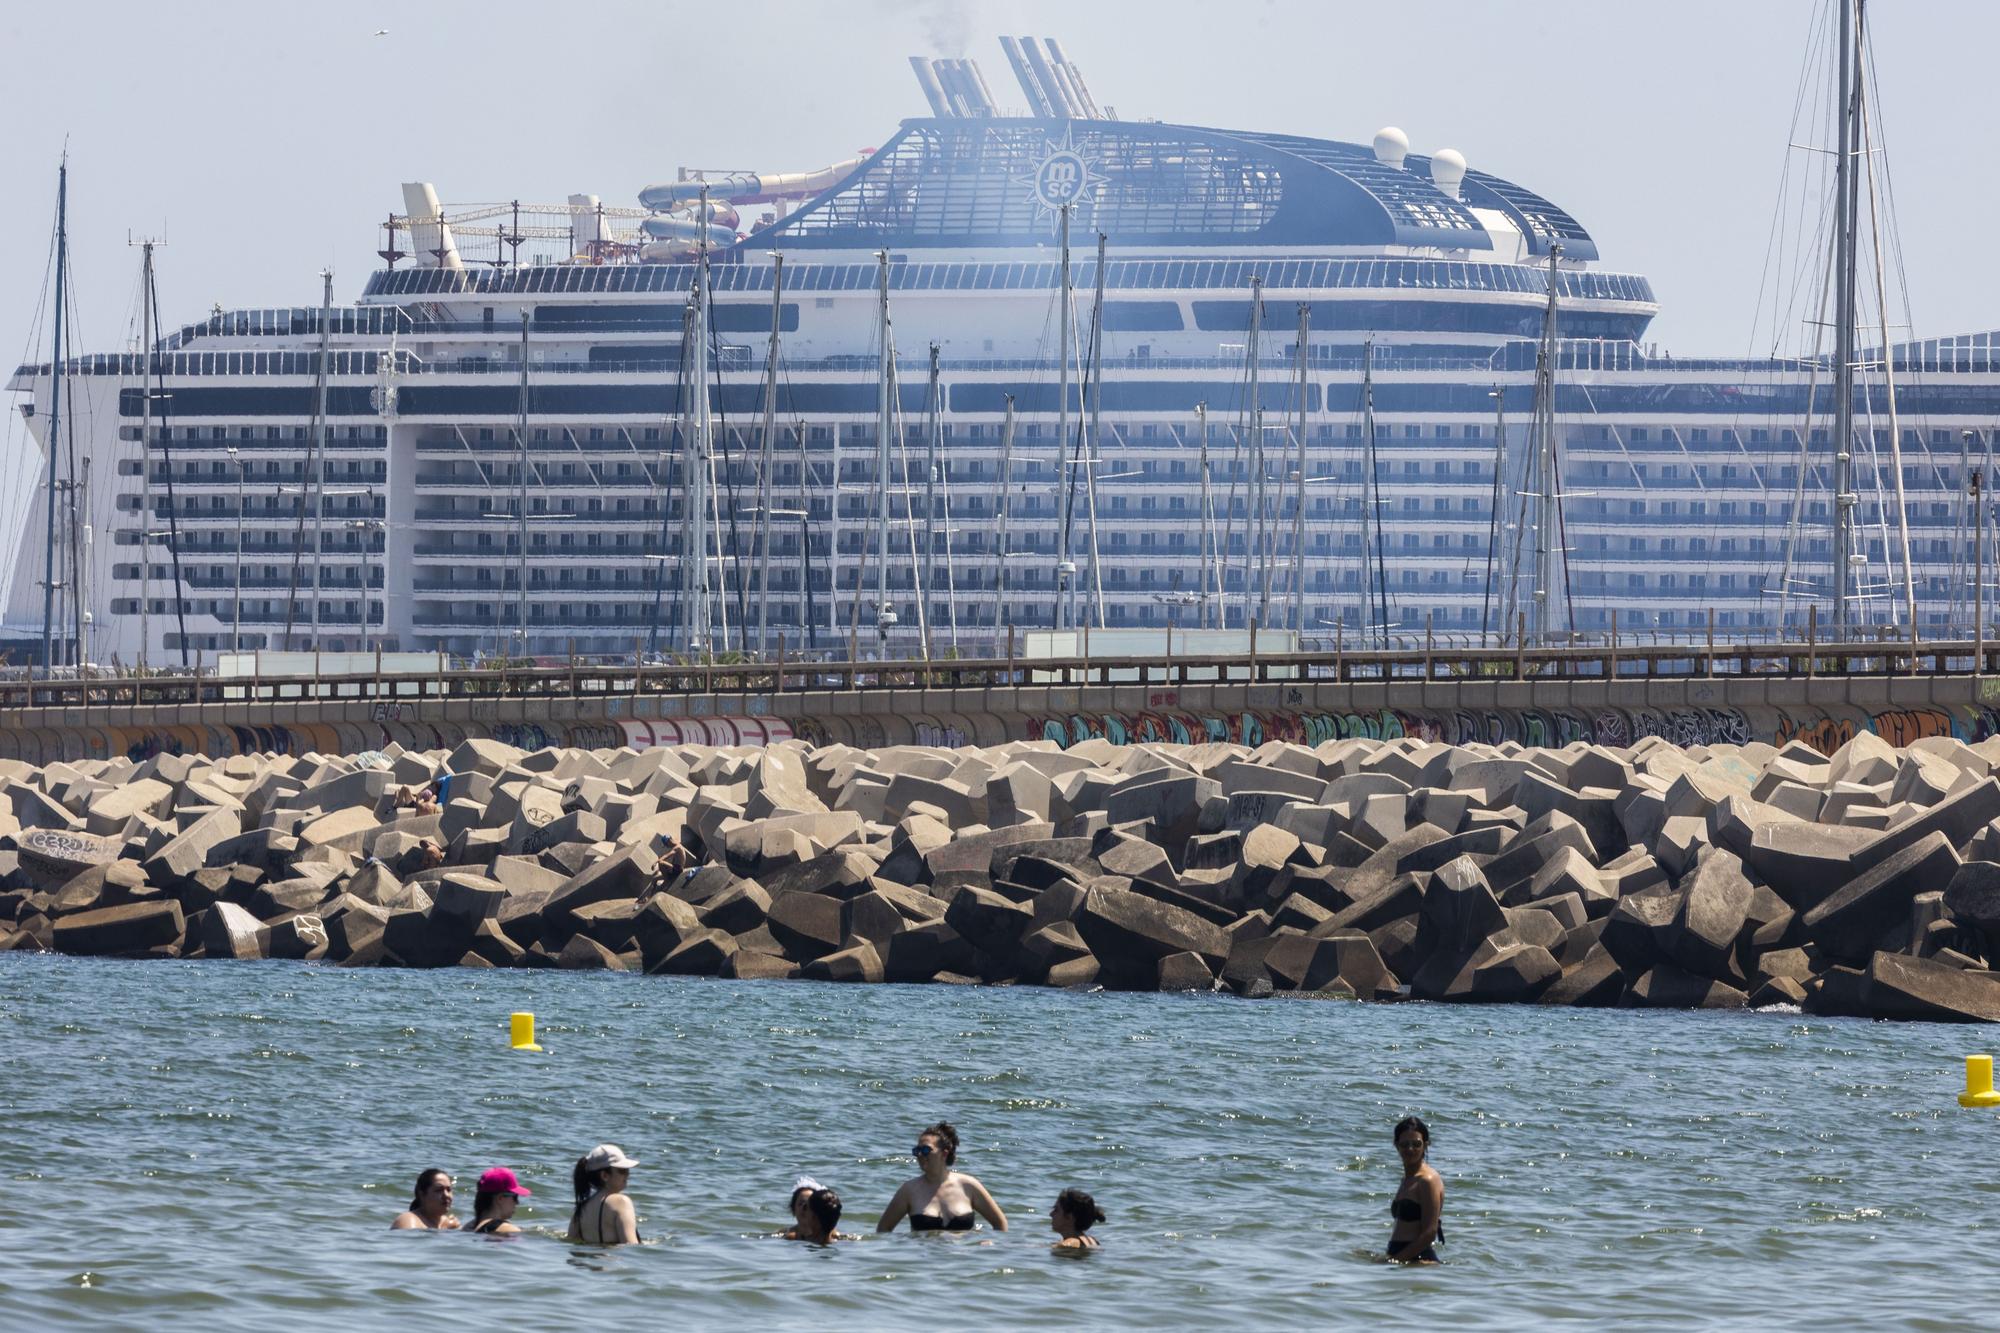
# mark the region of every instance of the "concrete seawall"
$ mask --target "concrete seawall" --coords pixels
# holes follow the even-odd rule
[[[901,744],[988,745],[1014,740],[1200,743],[1416,738],[1449,742],[1560,746],[1577,740],[1621,747],[1655,735],[1679,745],[1801,741],[1828,754],[1864,731],[1899,745],[1934,735],[1976,741],[2000,733],[2000,677],[1925,675],[1777,675],[1578,680],[1211,681],[1164,684],[1023,684],[969,688],[870,688],[390,699],[359,697],[201,703],[10,708],[0,713],[0,756],[36,763],[170,754],[357,753],[390,745],[448,749],[467,739],[495,739],[526,748],[757,744],[789,737],[867,747]]]

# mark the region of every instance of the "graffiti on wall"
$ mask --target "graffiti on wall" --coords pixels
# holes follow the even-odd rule
[[[1311,746],[1332,740],[1359,738],[1382,740],[1406,737],[1451,744],[1515,742],[1525,746],[1557,748],[1578,742],[1624,747],[1653,735],[1683,747],[1763,741],[1781,745],[1796,739],[1828,755],[1866,730],[1899,747],[1927,737],[1950,736],[1973,743],[2000,734],[2000,708],[1978,706],[1950,712],[1934,708],[1895,709],[1874,713],[1763,709],[1764,725],[1734,707],[1576,711],[1564,709],[1461,710],[1425,712],[1386,709],[1368,713],[1261,711],[1221,714],[1171,710],[1030,717],[1020,734],[1067,747],[1092,738],[1117,744],[1229,742],[1253,747],[1274,739]]]

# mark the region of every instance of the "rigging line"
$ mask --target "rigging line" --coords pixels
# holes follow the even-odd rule
[[[1901,432],[1897,403],[1894,348],[1889,335],[1887,296],[1882,253],[1874,157],[1870,149],[1871,136],[1870,100],[1858,90],[1857,96],[1876,283],[1877,311],[1883,344],[1882,352],[1899,541],[1903,567],[1904,601],[1912,630],[1918,625],[1915,585],[1911,564],[1911,547],[1901,445]],[[1865,53],[1866,30],[1863,35]]]
[[[186,620],[186,588],[181,564],[178,525],[178,508],[174,486],[174,473],[170,440],[163,438],[160,443],[166,474],[166,493],[169,522],[169,552],[173,575],[177,625],[181,641],[182,668],[189,667],[189,647]],[[160,375],[154,369],[157,363],[152,347],[162,336],[155,275],[150,244],[147,248],[146,280],[151,290],[152,340],[144,354],[144,366],[147,372],[145,391],[150,393],[160,381]]]
[[[656,653],[664,606],[664,595],[671,553],[677,549],[685,560],[685,523],[681,542],[676,549],[670,539],[673,522],[673,486],[675,471],[672,460],[680,446],[679,420],[668,421],[663,415],[659,473],[655,485],[660,512],[659,548],[653,561],[654,585],[653,611],[649,619],[647,638],[647,654]],[[683,333],[676,376],[678,405],[685,412],[689,374],[691,313],[690,304],[683,304]]]
[[[1781,155],[1781,169],[1759,286],[1753,310],[1751,331],[1746,347],[1746,355],[1754,355],[1757,342],[1755,312],[1761,312],[1765,294],[1773,269],[1774,250],[1778,268],[1783,267],[1783,214],[1795,150],[1788,145],[1799,137],[1797,131],[1807,103],[1806,99],[1812,71],[1816,68],[1815,47],[1825,27],[1817,20],[1809,22],[1808,40],[1802,44],[1801,69],[1795,85],[1795,95],[1786,149]],[[1775,294],[1772,332],[1774,339],[1780,326],[1775,309]]]
[[[712,383],[716,386],[714,416],[718,426],[712,441],[711,462],[719,455],[728,508],[728,540],[731,558],[718,560],[718,581],[728,579],[731,562],[736,565],[736,595],[739,628],[747,629],[750,622],[739,520],[735,474],[728,443],[731,431],[727,418],[727,394],[722,392],[721,333],[710,320],[705,329],[709,346],[706,351],[712,370]],[[718,523],[717,546],[721,546],[722,537]],[[717,502],[711,494],[711,505]]]
[[[1810,459],[1811,424],[1824,345],[1826,308],[1832,293],[1833,275],[1830,259],[1822,271],[1816,317],[1813,321],[1813,354],[1808,360],[1807,390],[1800,422],[1796,434],[1799,444],[1796,487],[1783,542],[1784,553],[1779,588],[1779,625],[1785,625],[1803,518],[1804,500],[1808,476],[1814,470]]]

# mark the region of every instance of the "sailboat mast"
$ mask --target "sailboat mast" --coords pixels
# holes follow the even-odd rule
[[[1380,646],[1387,649],[1389,626],[1387,604],[1384,541],[1382,524],[1376,425],[1373,400],[1372,363],[1373,358],[1372,339],[1364,341],[1362,393],[1363,404],[1364,492],[1363,525],[1372,524],[1373,538],[1372,542],[1377,631]],[[1364,543],[1368,528],[1364,526]]]
[[[321,591],[324,544],[324,496],[323,477],[326,466],[328,427],[328,407],[327,402],[330,346],[331,307],[333,273],[324,269],[319,351],[316,374],[314,434],[310,475],[301,483],[309,490],[313,535],[311,574],[311,644],[316,651],[320,645]]]
[[[140,587],[139,612],[141,636],[138,658],[142,671],[148,664],[150,635],[149,631],[152,505],[151,488],[151,452],[154,439],[153,416],[154,399],[151,373],[153,361],[150,339],[152,308],[152,242],[142,242],[142,307],[140,320],[142,424],[140,439],[141,481],[140,531]]]
[[[774,252],[770,340],[767,355],[766,390],[762,426],[758,513],[756,532],[757,558],[758,626],[757,643],[759,652],[769,651],[768,619],[770,602],[769,569],[775,417],[782,304],[782,255]]]
[[[1847,628],[1850,618],[1852,566],[1851,541],[1851,512],[1856,502],[1852,487],[1853,380],[1856,270],[1855,227],[1857,177],[1853,165],[1856,100],[1854,19],[1859,0],[1839,0],[1838,41],[1838,125],[1837,129],[1835,235],[1836,341],[1834,356],[1834,470],[1832,616],[1835,629]]]
[[[920,565],[924,574],[928,574],[936,551],[939,523],[937,508],[938,469],[940,458],[940,344],[933,339],[928,346],[925,455],[925,530],[918,542],[915,522],[911,524],[913,543],[921,547]],[[918,604],[922,607],[922,596],[920,591]],[[918,581],[921,587],[924,581],[920,574]]]
[[[1005,412],[1003,420],[996,504],[996,532],[995,611],[994,626],[996,638],[1003,623],[1008,623],[1006,602],[1009,562],[1008,524],[1010,509],[1012,450],[1015,430],[1015,397],[1007,393],[1004,397]]]
[[[520,651],[523,658],[528,656],[528,551],[527,492],[530,454],[528,436],[529,369],[531,314],[525,306],[522,310],[516,430],[517,439],[516,512],[517,626],[521,644]]]
[[[1097,236],[1095,287],[1091,326],[1092,340],[1088,387],[1090,392],[1088,435],[1084,471],[1090,563],[1093,594],[1093,624],[1101,629],[1105,622],[1105,613],[1098,532],[1095,475],[1100,457],[1101,384],[1107,235],[1100,231]]]
[[[1488,548],[1482,605],[1481,640],[1490,632],[1496,555],[1502,528],[1503,486],[1506,432],[1503,390],[1497,385],[1490,393],[1495,405],[1493,480],[1490,502]]]
[[[1254,561],[1263,563],[1258,618],[1260,626],[1268,623],[1270,592],[1270,566],[1264,555],[1265,527],[1265,461],[1260,381],[1260,343],[1262,300],[1262,277],[1252,277],[1251,282],[1251,304],[1246,352],[1248,363],[1248,414],[1250,441],[1249,511],[1245,561],[1244,599],[1247,609]]]
[[[1563,248],[1557,243],[1550,246],[1548,266],[1548,294],[1538,361],[1536,414],[1537,454],[1537,565],[1534,590],[1536,630],[1545,642],[1552,641],[1555,629],[1551,609],[1558,586],[1564,579],[1560,467],[1555,426],[1554,381],[1557,341],[1558,262]]]
[[[709,210],[707,186],[702,187],[699,198],[700,227],[696,263],[692,339],[693,355],[691,427],[686,455],[689,472],[683,484],[688,508],[687,528],[689,539],[682,552],[686,605],[687,649],[698,656],[707,648],[710,630],[709,581],[711,415],[708,374],[709,321],[708,254]]]
[[[59,168],[54,315],[51,372],[51,406],[45,434],[47,497],[44,580],[43,655],[44,675],[51,674],[54,663],[54,641],[55,591],[58,581],[56,555],[57,501],[57,452],[60,442],[62,388],[64,383],[63,342],[66,287],[66,227],[67,165],[65,156]],[[142,515],[142,544],[145,519]]]
[[[1054,472],[1057,564],[1055,568],[1053,628],[1064,628],[1066,621],[1064,604],[1074,570],[1069,551],[1068,513],[1069,479],[1066,459],[1069,448],[1069,408],[1071,324],[1070,281],[1070,206],[1064,203],[1059,210],[1059,263],[1058,278],[1059,370],[1058,425]]]
[[[1216,570],[1219,557],[1215,541],[1207,409],[1205,401],[1196,404],[1199,450],[1198,461],[1201,491],[1201,543],[1200,562],[1201,628],[1208,629],[1215,614],[1212,603],[1220,604],[1220,613],[1226,629],[1226,604],[1221,603],[1221,582]]]
[[[1302,636],[1304,630],[1305,561],[1304,522],[1306,503],[1307,440],[1307,355],[1309,340],[1311,306],[1301,301],[1298,309],[1296,412],[1295,432],[1294,504],[1289,584],[1291,595],[1291,629]]]
[[[890,485],[892,416],[890,383],[893,355],[888,299],[888,252],[878,251],[878,309],[880,328],[880,342],[878,366],[878,414],[876,435],[877,547],[877,628],[885,658],[889,628],[893,623],[893,613],[889,595],[889,553],[891,549],[891,518]]]

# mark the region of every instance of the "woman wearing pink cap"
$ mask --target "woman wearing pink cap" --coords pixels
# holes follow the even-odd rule
[[[522,1230],[510,1221],[518,1206],[519,1199],[532,1194],[531,1190],[520,1184],[515,1173],[505,1167],[494,1167],[483,1173],[478,1182],[475,1200],[475,1220],[470,1230],[473,1234],[490,1235],[514,1235]]]

